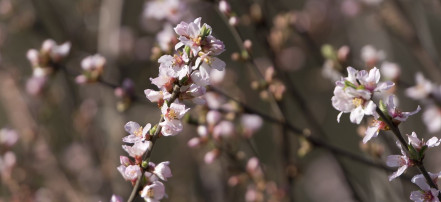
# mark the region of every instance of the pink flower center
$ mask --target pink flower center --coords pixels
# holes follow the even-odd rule
[[[423,197],[424,201],[431,201],[435,198],[434,197],[430,191],[425,191]]]

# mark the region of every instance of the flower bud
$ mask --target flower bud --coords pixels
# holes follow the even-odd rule
[[[190,148],[194,148],[199,146],[201,142],[200,139],[200,138],[195,137],[191,139],[187,142],[187,144]]]
[[[234,27],[235,26],[237,26],[239,22],[238,18],[235,16],[233,16],[229,18],[229,24]]]
[[[144,169],[148,167],[148,165],[147,161],[142,161],[141,165],[143,169],[144,167]]]
[[[213,135],[215,138],[224,137],[229,137],[233,135],[234,133],[234,126],[232,122],[228,121],[222,121],[214,127],[213,131]]]
[[[222,114],[218,111],[214,110],[212,110],[208,112],[207,115],[206,119],[208,124],[210,125],[214,125],[220,121],[222,117]]]
[[[41,50],[42,54],[46,55],[50,54],[52,50],[56,45],[55,41],[52,40],[52,39],[48,39],[43,42]]]
[[[34,49],[30,49],[29,51],[28,49],[27,56],[26,54],[28,60],[29,60],[32,65],[32,66],[37,67],[39,64],[39,55],[38,51]]]
[[[125,156],[120,156],[120,161],[121,165],[123,165],[127,167],[128,166],[132,164],[129,158]]]
[[[231,8],[227,1],[223,0],[221,0],[219,3],[219,10],[226,15],[229,15],[231,11]]]
[[[214,162],[220,154],[220,151],[217,149],[215,149],[211,151],[206,153],[204,157],[204,161],[206,164],[210,164]]]
[[[156,166],[154,170],[154,174],[155,174],[162,180],[167,181],[167,178],[173,177],[172,176],[171,170],[169,166],[170,162],[168,161],[165,162],[162,162],[157,165]]]
[[[342,62],[346,62],[348,59],[350,52],[350,50],[349,46],[343,46],[339,48],[337,52],[337,56],[339,61]]]
[[[244,48],[248,51],[250,51],[252,47],[252,41],[248,39],[243,42]]]
[[[200,125],[199,127],[198,125],[197,132],[200,137],[206,137],[208,134],[208,128],[206,126],[202,125]]]

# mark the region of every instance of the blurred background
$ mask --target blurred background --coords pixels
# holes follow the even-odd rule
[[[242,105],[288,123],[330,144],[382,166],[374,167],[312,145],[291,130],[263,118],[264,125],[250,137],[230,139],[233,149],[230,154],[225,147],[215,161],[208,163],[204,156],[214,148],[209,144],[190,149],[187,142],[198,135],[196,123],[189,121],[181,135],[159,139],[152,155],[152,162],[169,161],[173,176],[165,184],[168,197],[162,201],[407,201],[411,191],[418,188],[408,180],[416,173],[416,169],[409,169],[404,177],[390,182],[388,177],[394,169],[385,168],[385,157],[390,154],[400,154],[391,133],[383,132],[368,144],[360,143],[369,120],[365,120],[361,126],[350,123],[348,114],[344,114],[338,124],[336,120],[338,112],[331,105],[335,80],[346,74],[346,67],[350,65],[357,69],[381,68],[382,78],[395,81],[398,85],[389,93],[396,93],[402,111],[413,111],[419,105],[424,109],[399,127],[404,135],[414,131],[421,137],[438,136],[441,125],[441,114],[437,94],[441,80],[440,48],[441,0],[326,0],[278,1],[256,0],[227,1],[229,8],[220,6],[219,1],[78,0],[74,1],[40,0],[0,0],[0,128],[5,128],[0,134],[0,201],[109,201],[113,193],[127,199],[131,191],[131,184],[122,178],[116,167],[120,165],[119,156],[124,154],[121,138],[127,135],[123,125],[129,121],[156,124],[160,117],[160,109],[145,98],[144,89],[155,88],[148,79],[158,76],[158,56],[173,52],[173,27],[181,21],[189,22],[199,17],[212,27],[213,35],[225,43],[226,51],[219,56],[227,65],[225,74],[215,81],[215,88],[229,96],[217,98],[230,102],[228,97],[241,101],[234,104],[240,112],[253,113]],[[29,49],[39,50],[46,39],[52,39],[58,44],[71,42],[70,53],[58,64],[54,65],[43,81],[34,79],[36,72],[27,55]],[[81,62],[85,57],[98,53],[107,59],[99,82],[78,85],[75,77],[82,73]],[[434,96],[418,99],[407,96],[405,90],[414,85],[416,72],[421,72],[434,86]],[[258,157],[265,176],[263,182],[243,177],[243,168],[254,155]],[[441,151],[436,148],[428,152],[425,162],[427,170],[434,172],[441,171],[441,163],[436,154]],[[204,121],[208,107],[192,104],[191,119]],[[130,96],[122,96],[115,92],[127,77],[132,80]],[[241,114],[225,112],[224,117],[241,127],[239,121]]]

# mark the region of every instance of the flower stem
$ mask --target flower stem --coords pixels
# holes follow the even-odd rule
[[[160,123],[164,121],[164,117],[162,115],[159,121],[157,128],[154,134],[152,135],[150,140],[152,144],[151,148],[146,153],[143,158],[143,161],[145,161],[149,164],[151,154],[153,150],[156,141],[159,137],[162,128],[159,124]],[[135,198],[136,197],[141,184],[141,180],[144,175],[144,167],[143,169],[142,167],[143,171],[141,174],[138,178],[133,188],[130,196],[127,202],[132,202]],[[180,87],[179,85],[175,85],[173,89],[173,92],[171,97],[169,101],[169,103],[173,103],[178,97],[180,92]]]
[[[376,110],[377,112],[383,120],[389,126],[393,133],[397,138],[405,149],[407,153],[407,154],[410,158],[409,151],[410,153],[408,145],[409,146],[403,137],[397,126],[393,124],[389,117],[387,117],[377,106]],[[425,178],[430,187],[439,190],[437,186],[433,181],[424,166],[422,160],[418,160],[412,159],[415,163],[416,166],[420,172]],[[441,195],[438,195],[438,197],[441,201]]]

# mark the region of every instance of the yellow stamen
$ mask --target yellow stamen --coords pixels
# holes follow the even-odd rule
[[[364,104],[364,100],[361,98],[354,98],[353,100],[353,104],[357,107],[362,106]]]
[[[139,127],[138,130],[137,129],[134,133],[136,137],[137,136],[142,137],[143,135],[142,136],[143,128],[144,127]]]

